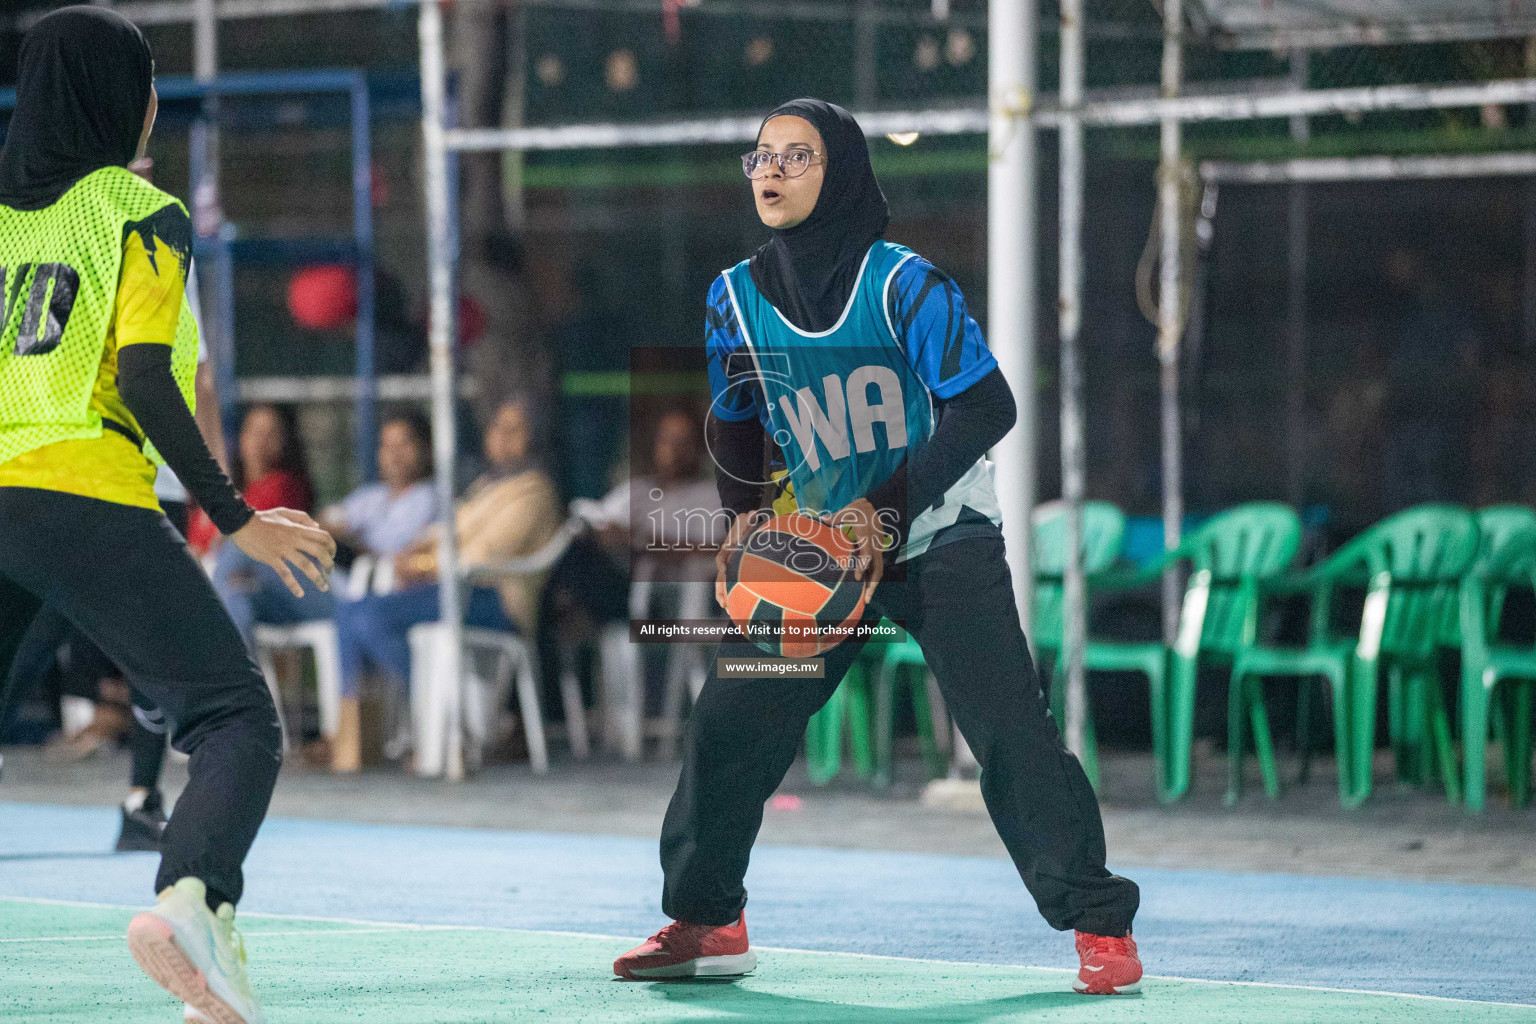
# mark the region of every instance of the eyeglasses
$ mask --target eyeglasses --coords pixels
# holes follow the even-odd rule
[[[769,172],[770,166],[776,162],[783,176],[789,178],[802,176],[814,162],[815,151],[802,148],[794,148],[782,153],[774,153],[761,150],[757,150],[743,154],[741,158],[744,173],[750,180],[765,177]]]

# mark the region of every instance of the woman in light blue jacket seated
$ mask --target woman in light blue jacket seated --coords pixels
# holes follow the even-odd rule
[[[377,457],[380,481],[360,487],[341,502],[322,512],[318,519],[339,543],[357,556],[370,556],[370,565],[390,565],[393,557],[436,519],[437,504],[433,487],[429,428],[422,415],[412,412],[389,416],[381,430]],[[322,592],[308,587],[304,598],[294,598],[267,568],[254,563],[231,545],[225,545],[217,553],[214,574],[214,586],[250,648],[256,624],[280,625],[331,618],[334,600],[347,600],[354,586],[339,568],[332,592]],[[363,592],[373,582],[371,572],[355,572],[355,588]]]
[[[436,519],[438,505],[432,479],[433,471],[429,422],[422,414],[412,411],[391,415],[382,426],[377,456],[380,481],[359,487],[340,503],[323,511],[319,519],[341,545],[351,548],[358,556],[369,556],[371,566],[390,566],[393,556],[416,540]],[[341,582],[336,589],[338,600],[363,596]],[[369,582],[367,573],[356,573],[355,587],[360,588]]]

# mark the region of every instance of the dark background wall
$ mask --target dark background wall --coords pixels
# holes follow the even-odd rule
[[[1326,185],[1311,187],[1305,502],[1329,504],[1339,528],[1351,528],[1417,500],[1535,501],[1536,330],[1531,325],[1533,193],[1524,181],[1490,179],[1432,183]],[[740,146],[531,155],[522,163],[525,203],[514,268],[481,290],[518,289],[527,317],[515,328],[564,372],[623,369],[631,347],[691,344],[700,336],[702,298],[713,275],[748,254],[763,238],[734,159]],[[858,98],[853,23],[684,14],[680,38],[669,42],[658,14],[531,8],[524,14],[526,123],[652,119],[693,114],[757,112],[792,94],[815,93],[852,105]],[[1284,495],[1287,196],[1284,187],[1224,187],[1209,252],[1204,345],[1186,364],[1188,490],[1193,510]],[[1091,494],[1149,514],[1159,506],[1157,380],[1152,329],[1135,305],[1133,275],[1152,217],[1155,136],[1145,132],[1091,133],[1085,313]],[[423,322],[425,267],[415,102],[416,28],[412,9],[229,22],[221,30],[221,61],[229,71],[363,66],[374,81],[380,265],[402,283],[408,317]],[[247,233],[291,237],[350,228],[346,113],[322,100],[227,104],[224,194],[229,216]],[[922,139],[907,149],[878,138],[870,143],[894,213],[889,236],[919,250],[954,276],[986,326],[985,148],[981,139]],[[873,102],[887,107],[982,101],[985,85],[984,3],[956,0],[954,26],[927,24],[924,2],[891,5],[913,19],[879,28]],[[351,338],[306,332],[290,321],[282,299],[291,267],[243,267],[238,288],[240,374],[347,372]],[[1454,112],[1314,120],[1313,152],[1452,150],[1530,146],[1527,113]],[[1313,59],[1313,86],[1497,77],[1518,72],[1519,48],[1497,44],[1340,50]],[[1056,490],[1054,141],[1042,135],[1039,374],[1042,495]],[[1120,31],[1092,35],[1089,70],[1093,87],[1155,81],[1155,14],[1147,4],[1106,4],[1090,14]],[[608,424],[572,454],[571,491],[596,491],[623,447],[622,417],[596,411],[603,401],[576,397],[566,405],[567,423]],[[1292,151],[1283,122],[1190,129],[1195,154],[1260,157]],[[1282,55],[1194,49],[1189,57],[1191,79],[1280,77],[1288,67]],[[163,185],[185,194],[186,123],[168,112],[154,146]],[[148,30],[163,76],[190,71],[190,29],[172,25]],[[0,31],[0,84],[13,81],[17,33]],[[1055,79],[1053,35],[1042,40],[1042,82]]]

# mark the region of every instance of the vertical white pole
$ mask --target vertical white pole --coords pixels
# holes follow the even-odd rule
[[[1306,458],[1305,379],[1307,342],[1306,335],[1307,306],[1306,275],[1309,251],[1309,217],[1307,184],[1292,181],[1288,186],[1287,291],[1286,426],[1287,439],[1286,498],[1291,505],[1299,507],[1304,499],[1304,470]],[[1297,91],[1307,89],[1309,80],[1309,51],[1298,49],[1291,54],[1290,81]],[[1290,133],[1293,140],[1304,143],[1309,137],[1309,123],[1305,114],[1290,117]]]
[[[1184,509],[1182,466],[1182,432],[1179,386],[1179,353],[1184,311],[1180,300],[1181,244],[1181,123],[1175,118],[1164,118],[1160,128],[1159,200],[1162,249],[1161,253],[1157,350],[1160,366],[1164,549],[1171,550],[1179,545]],[[1161,71],[1161,96],[1167,100],[1178,97],[1182,84],[1182,0],[1163,0],[1164,42]],[[1180,577],[1175,567],[1162,576],[1162,600],[1165,644],[1175,643],[1180,609]]]
[[[1525,209],[1523,224],[1523,235],[1524,247],[1523,310],[1524,336],[1522,340],[1527,352],[1536,351],[1536,180],[1527,181],[1524,193]]]
[[[1032,623],[1032,509],[1036,502],[1036,230],[1036,138],[1030,116],[1037,72],[1038,0],[992,0],[989,13],[988,314],[988,342],[1012,388],[1018,412],[1015,426],[996,448],[996,483],[1016,603],[1027,635]]]
[[[204,254],[212,257],[194,264],[204,302],[202,324],[207,340],[222,408],[226,436],[233,436],[236,397],[233,278],[234,274],[230,243],[232,228],[224,223],[220,192],[220,106],[217,94],[207,94],[202,100],[201,115],[191,126],[192,195],[190,201],[194,232],[204,243]],[[193,8],[193,68],[195,81],[206,85],[216,80],[219,66],[216,0],[195,0]]]
[[[1522,341],[1527,352],[1536,351],[1536,178],[1527,182],[1525,190],[1525,212],[1523,224],[1524,262],[1523,297],[1522,301],[1524,333]],[[1528,37],[1525,44],[1525,72],[1528,77],[1536,77],[1536,36]],[[1527,124],[1536,116],[1536,104],[1527,107]]]
[[[1084,657],[1086,630],[1086,590],[1081,556],[1086,469],[1082,374],[1079,349],[1082,300],[1082,228],[1085,179],[1083,129],[1080,112],[1083,100],[1084,64],[1083,0],[1060,0],[1060,207],[1059,302],[1062,492],[1068,508],[1067,548],[1064,566],[1064,632],[1062,656],[1066,659],[1067,683],[1065,710],[1067,747],[1081,759],[1086,747],[1087,696]]]
[[[448,157],[445,135],[446,78],[444,63],[442,16],[438,0],[422,0],[419,25],[427,212],[429,225],[430,357],[435,484],[439,507],[439,549],[440,613],[447,635],[436,670],[449,680],[447,718],[447,776],[459,780],[465,775],[462,748],[462,615],[454,522],[454,466],[456,450],[454,395],[455,372],[453,346],[454,335],[453,262],[450,216]]]
[[[219,157],[218,150],[217,97],[205,97],[203,107],[205,118],[196,129],[203,132],[202,178],[194,184],[198,192],[193,198],[194,215],[198,218],[196,228],[198,233],[210,236],[217,234],[222,218],[219,201]],[[193,62],[195,80],[203,85],[213,81],[218,75],[217,20],[214,0],[195,0],[193,12],[194,45]]]
[[[206,82],[217,75],[217,22],[214,0],[195,0],[194,13],[194,78],[200,82]]]
[[[861,0],[855,12],[855,99],[861,109],[872,109],[876,102],[878,91],[876,52],[878,25],[876,18],[879,0]]]

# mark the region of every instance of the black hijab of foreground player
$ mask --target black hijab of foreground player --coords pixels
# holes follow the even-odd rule
[[[126,166],[135,158],[153,86],[154,64],[150,46],[138,28],[124,17],[102,7],[71,6],[46,15],[27,32],[21,43],[16,104],[0,159],[0,204],[23,210],[37,210],[52,205],[80,179],[105,166]]]
[[[867,141],[856,120],[843,107],[815,98],[799,98],[779,105],[764,118],[763,125],[776,116],[799,116],[812,124],[820,134],[826,149],[824,179],[817,202],[807,220],[789,229],[770,229],[773,237],[752,256],[749,267],[753,283],[790,322],[803,331],[822,332],[836,325],[856,284],[862,262],[871,245],[882,236],[889,221],[888,205],[872,169]]]

